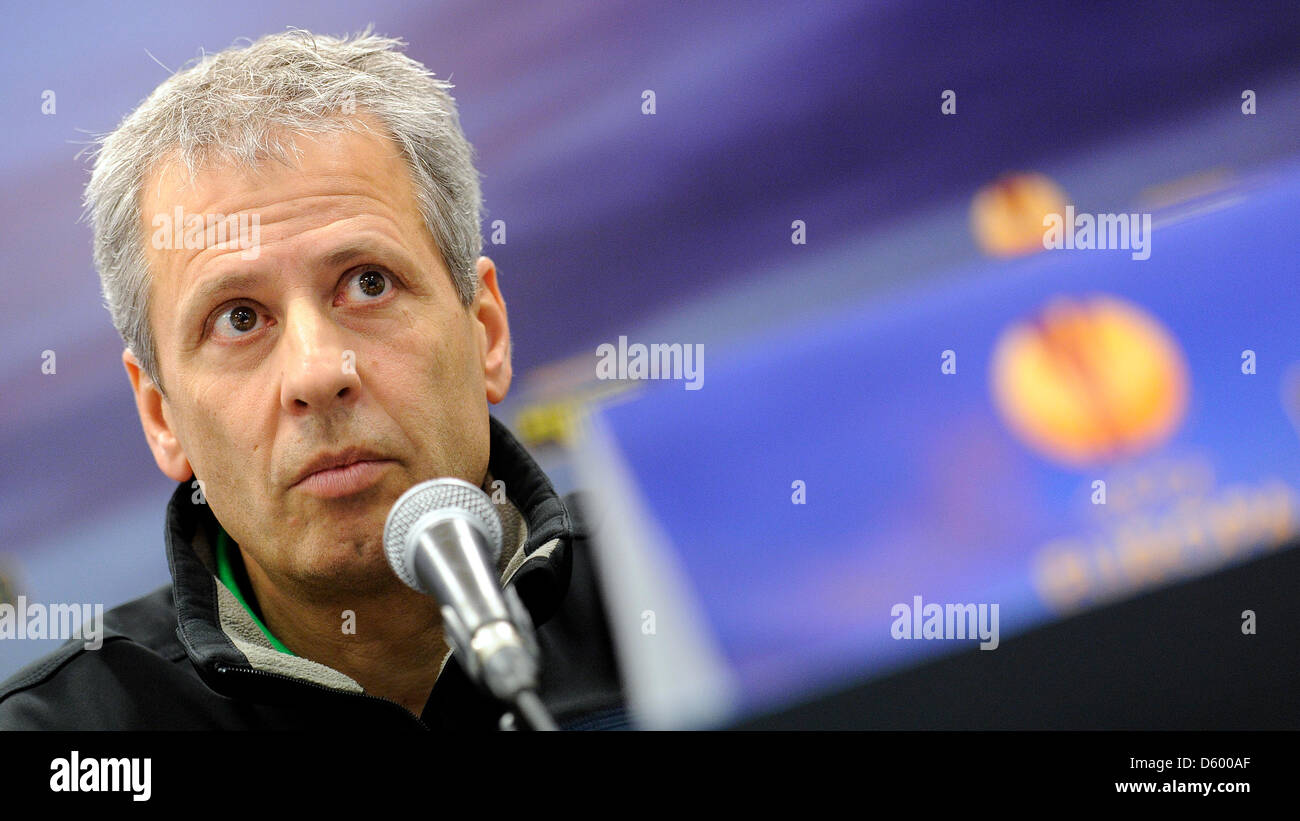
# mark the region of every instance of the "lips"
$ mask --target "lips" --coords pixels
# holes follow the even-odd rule
[[[389,461],[386,456],[364,448],[349,448],[341,451],[321,454],[311,460],[295,479],[293,485],[297,486],[314,474],[362,462],[379,461]]]

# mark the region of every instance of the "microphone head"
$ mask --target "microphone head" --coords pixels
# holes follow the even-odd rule
[[[466,521],[477,529],[483,537],[489,549],[486,559],[492,567],[499,561],[503,538],[500,519],[490,498],[482,489],[460,479],[440,478],[422,482],[408,489],[394,504],[387,518],[384,533],[384,548],[391,568],[404,583],[421,593],[430,593],[417,577],[413,564],[419,529],[445,518],[456,518]]]

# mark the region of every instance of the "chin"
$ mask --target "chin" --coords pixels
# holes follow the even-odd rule
[[[315,560],[299,568],[299,576],[306,585],[321,594],[369,594],[386,591],[403,585],[390,567],[383,549],[382,539],[374,538],[362,541],[338,540],[315,556]]]

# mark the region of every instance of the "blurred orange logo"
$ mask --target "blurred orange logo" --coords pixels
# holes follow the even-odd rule
[[[1132,303],[1107,294],[1075,298],[1058,297],[1033,317],[1016,322],[1001,333],[991,359],[991,390],[996,407],[1013,435],[1044,457],[1072,467],[1089,467],[1148,452],[1168,440],[1185,416],[1189,393],[1189,374],[1184,355],[1170,332],[1153,316]]]

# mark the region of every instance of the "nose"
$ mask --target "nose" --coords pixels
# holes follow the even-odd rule
[[[360,386],[354,352],[347,347],[344,332],[319,308],[302,299],[291,304],[285,314],[282,342],[283,372],[281,383],[281,401],[284,408],[292,413],[327,410],[334,405],[354,401]]]

